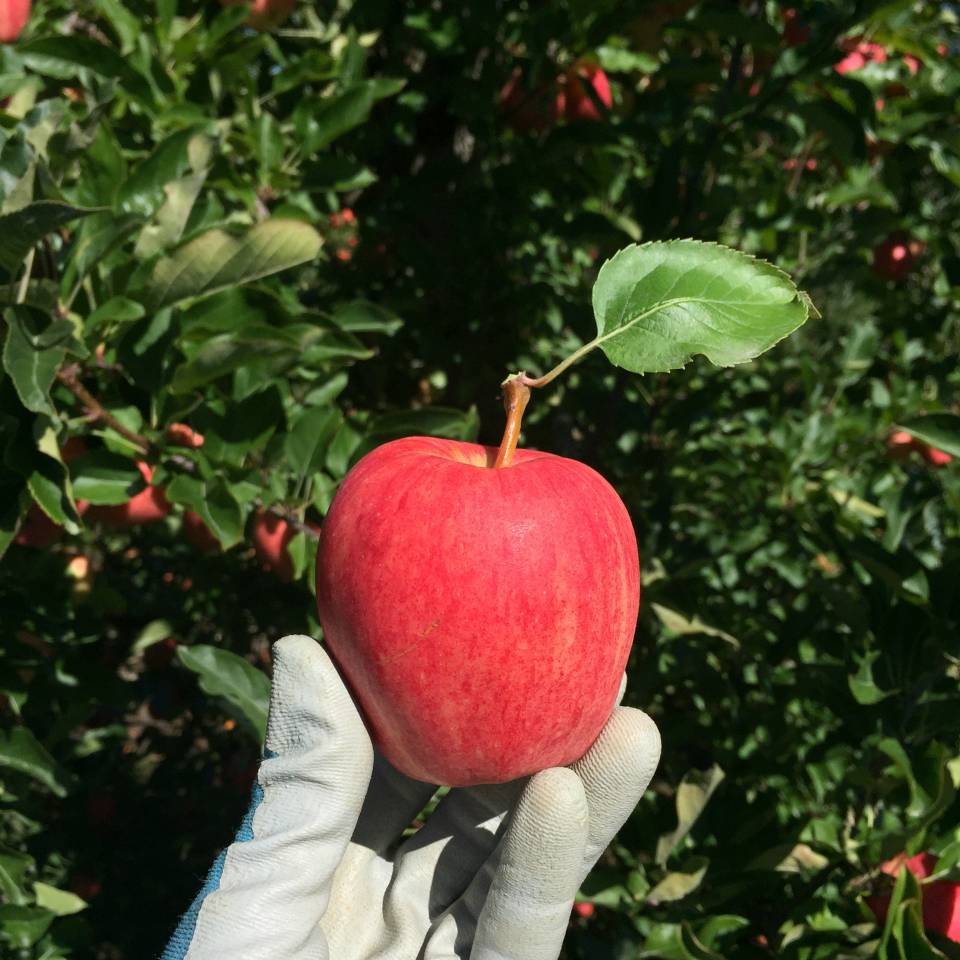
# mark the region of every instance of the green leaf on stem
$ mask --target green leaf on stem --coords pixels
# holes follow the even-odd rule
[[[820,316],[808,298],[782,271],[769,264],[721,245],[690,240],[680,240],[628,246],[603,265],[593,290],[593,305],[599,331],[594,346],[600,346],[613,363],[635,372],[662,372],[682,367],[699,353],[717,365],[726,366],[745,362],[755,358],[802,325],[810,317]]]

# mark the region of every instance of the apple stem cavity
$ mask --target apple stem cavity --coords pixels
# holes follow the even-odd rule
[[[506,379],[502,385],[503,389],[504,406],[507,416],[504,432],[494,465],[495,469],[509,467],[518,443],[523,415],[530,397],[530,391],[525,374],[521,373]]]

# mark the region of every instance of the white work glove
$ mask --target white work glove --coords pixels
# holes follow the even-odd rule
[[[452,789],[419,830],[403,840],[402,835],[436,790],[400,774],[374,752],[359,714],[327,654],[311,637],[289,636],[275,644],[273,684],[265,750],[250,808],[233,843],[217,860],[204,885],[163,954],[162,960],[529,960],[557,960],[575,895],[586,875],[640,799],[659,761],[660,737],[654,722],[639,710],[618,707],[588,753],[571,768],[553,768],[508,784]]]

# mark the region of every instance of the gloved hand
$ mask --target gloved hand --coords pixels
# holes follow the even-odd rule
[[[660,754],[660,737],[654,722],[639,710],[618,707],[588,753],[571,768],[553,768],[513,783],[451,790],[419,830],[403,839],[404,831],[428,802],[436,788],[407,778],[374,753],[362,720],[325,651],[308,636],[289,636],[275,644],[273,683],[265,751],[250,807],[233,843],[216,861],[204,885],[164,952],[162,960],[446,960],[554,960],[558,956],[576,893],[583,879],[636,805],[654,773]]]

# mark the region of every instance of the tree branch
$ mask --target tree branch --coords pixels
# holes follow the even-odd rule
[[[150,454],[152,450],[152,444],[146,438],[126,428],[115,416],[105,409],[97,399],[79,382],[77,364],[72,364],[58,371],[57,377],[80,401],[93,419],[101,420],[119,434],[139,448],[143,454]]]

